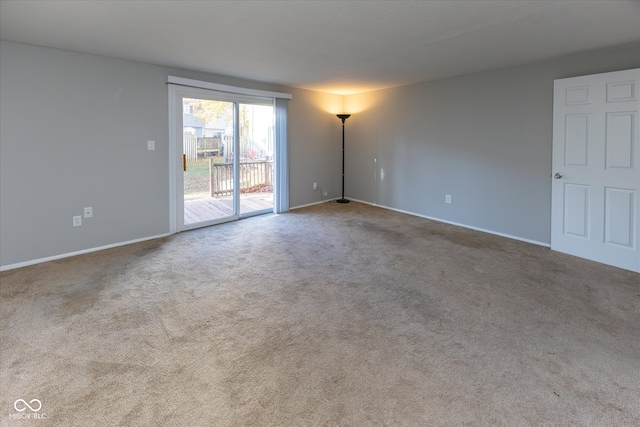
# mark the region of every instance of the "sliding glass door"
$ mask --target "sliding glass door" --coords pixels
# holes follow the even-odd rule
[[[274,118],[273,105],[263,105],[239,103],[239,118],[240,122],[239,131],[239,200],[240,216],[245,216],[273,211],[274,171]]]
[[[275,154],[274,131],[274,108],[272,99],[234,96],[198,89],[184,89],[177,91],[174,119],[178,154],[181,171],[176,178],[176,202],[178,230],[190,229],[274,211],[274,160]]]
[[[227,220],[235,216],[233,197],[234,188],[233,169],[230,156],[233,151],[233,133],[234,103],[200,98],[182,97],[182,134],[183,198],[184,204],[183,215],[185,228],[222,220]]]

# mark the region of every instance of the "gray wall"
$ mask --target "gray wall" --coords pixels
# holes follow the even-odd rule
[[[542,63],[348,96],[345,100],[346,110],[355,113],[347,122],[348,133],[346,193],[350,197],[389,207],[546,244],[550,243],[552,120],[553,79],[563,78],[640,67],[640,45],[622,48],[574,55]],[[445,194],[452,194],[452,204],[445,204]],[[386,172],[381,180],[381,168]]]
[[[343,97],[231,78],[59,50],[0,41],[0,267],[169,233],[168,98],[165,80],[168,74],[233,85],[292,93],[289,126],[291,174],[290,203],[294,207],[319,200],[319,195],[311,190],[314,181],[326,184],[331,197],[338,196],[338,127],[326,106],[342,102]],[[95,217],[83,220],[82,227],[72,227],[72,216],[82,214],[82,208],[92,206]],[[146,151],[146,140],[156,140],[156,151]]]
[[[290,203],[292,207],[319,201],[320,195],[311,188],[316,181],[334,198],[340,195],[340,122],[334,114],[343,111],[354,113],[346,125],[347,151],[346,193],[348,197],[548,244],[550,225],[552,91],[553,79],[640,67],[640,46],[575,55],[537,64],[344,97],[232,78],[3,41],[0,46],[0,267],[169,233],[168,113],[166,79],[167,74],[225,84],[293,93],[289,115]],[[94,207],[94,218],[83,220],[83,227],[72,227],[71,216],[81,214],[84,206]],[[156,151],[146,151],[146,140],[156,140]],[[444,204],[445,193],[454,196],[452,205]]]
[[[336,198],[340,196],[341,188],[341,121],[334,115],[337,111],[342,109],[343,96],[295,89],[290,89],[294,99],[290,103],[289,115],[290,149],[290,207],[296,207],[321,201],[321,193],[313,191],[313,183],[317,182],[323,190],[328,192],[328,198]]]

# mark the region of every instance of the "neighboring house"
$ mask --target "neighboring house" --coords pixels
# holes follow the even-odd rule
[[[194,107],[184,102],[183,107],[183,126],[184,132],[182,133],[196,135],[197,138],[206,138],[217,137],[223,140],[226,130],[226,121],[222,119],[219,119],[214,122],[208,122],[206,123],[198,119],[194,114]],[[231,136],[232,134],[232,128],[231,130]]]

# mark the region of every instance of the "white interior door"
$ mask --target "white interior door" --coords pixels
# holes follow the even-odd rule
[[[639,227],[640,203],[639,199],[640,179],[640,151],[638,147],[638,123],[640,69],[615,72],[557,80],[554,84],[552,211],[551,249],[630,270],[640,272],[640,231]]]

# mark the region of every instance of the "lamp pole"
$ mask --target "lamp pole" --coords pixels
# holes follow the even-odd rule
[[[350,117],[350,114],[338,114],[336,116],[342,120],[342,195],[341,199],[337,199],[337,203],[349,203],[349,200],[344,198],[344,188],[345,166],[345,120]]]

